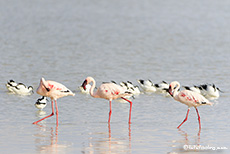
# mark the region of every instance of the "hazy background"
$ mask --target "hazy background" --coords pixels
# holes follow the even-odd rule
[[[0,112],[0,152],[15,153],[166,153],[170,152],[185,153],[207,153],[211,151],[185,151],[182,145],[191,144],[216,147],[221,146],[229,148],[229,106],[229,74],[230,14],[229,8],[230,1],[217,1],[211,0],[197,1],[167,1],[146,0],[140,1],[134,0],[99,1],[71,0],[67,1],[53,0],[24,0],[18,1],[11,0],[0,2],[0,71],[0,101],[1,105]],[[200,107],[202,130],[199,137],[197,117],[193,108],[190,113],[189,120],[179,129],[175,129],[185,117],[187,107],[169,98],[156,94],[149,95],[143,94],[137,97],[133,101],[132,123],[130,127],[127,123],[128,119],[129,104],[113,101],[113,111],[110,129],[108,125],[108,101],[100,99],[95,99],[79,93],[78,88],[87,76],[94,77],[98,85],[104,81],[114,80],[118,82],[130,80],[137,85],[137,79],[151,79],[155,84],[163,80],[170,82],[176,80],[183,85],[189,85],[207,83],[215,83],[223,92],[213,107],[208,106]],[[76,97],[66,97],[58,100],[60,117],[59,118],[60,123],[57,129],[55,123],[55,118],[51,118],[41,123],[42,128],[31,123],[40,118],[33,103],[40,97],[37,93],[25,97],[8,94],[4,84],[10,79],[30,85],[36,90],[41,77],[50,80],[61,82],[76,93]],[[46,115],[52,111],[49,104],[45,109]],[[227,149],[220,152],[227,153]]]

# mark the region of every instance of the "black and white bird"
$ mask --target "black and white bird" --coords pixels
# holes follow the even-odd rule
[[[133,88],[133,92],[131,92],[135,95],[139,95],[141,93],[140,90],[139,86],[137,85],[136,84]]]
[[[169,89],[169,84],[165,81],[163,81],[157,84],[154,84],[155,88],[156,86],[156,91],[160,93],[167,93],[167,89]]]
[[[5,83],[7,89],[8,89],[9,92],[13,92],[13,90],[12,90],[17,84],[15,81],[11,79],[12,80],[7,81],[6,85]]]
[[[219,98],[220,94],[219,92],[224,92],[222,91],[217,87],[216,88],[215,84],[202,84],[201,86],[200,84],[201,93],[202,95],[209,99],[215,99]]]
[[[133,83],[129,81],[125,82],[120,82],[120,86],[123,86],[121,87],[126,88],[126,90],[134,95],[139,95],[140,94],[140,90],[138,86],[137,85],[133,85]]]
[[[48,100],[46,97],[42,96],[41,98],[37,99],[36,103],[35,101],[35,106],[37,109],[41,110],[46,107]]]
[[[29,95],[33,94],[33,87],[32,86],[28,86],[28,88],[25,84],[21,83],[18,83],[17,85],[12,88],[13,93],[21,95]]]
[[[26,85],[22,83],[18,83],[13,80],[9,80],[6,85],[6,87],[8,90],[9,91],[15,94],[24,95],[29,95],[33,94],[33,88],[32,86],[28,86],[28,88]]]
[[[201,90],[202,88],[198,86],[195,85],[193,86],[188,87],[190,86],[182,86],[187,90],[188,90],[201,94]]]
[[[156,92],[156,88],[152,82],[151,80],[144,80],[141,79],[137,80],[137,81],[139,85],[142,89],[144,92]]]
[[[219,98],[220,94],[220,92],[224,92],[222,91],[217,87],[216,88],[215,84],[202,84],[198,86],[195,85],[190,87],[188,86],[182,86],[187,90],[189,90],[200,94],[204,96],[205,98],[209,99],[213,100],[211,99],[215,99]]]

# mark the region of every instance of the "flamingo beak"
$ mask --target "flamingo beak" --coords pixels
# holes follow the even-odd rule
[[[171,96],[173,96],[173,92],[170,84],[168,91]]]
[[[83,89],[86,90],[87,80],[85,80],[82,85]]]

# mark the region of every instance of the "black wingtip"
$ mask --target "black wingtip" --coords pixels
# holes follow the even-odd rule
[[[160,86],[158,84],[154,84],[155,87],[159,88]]]
[[[182,86],[187,90],[191,90],[190,87],[186,86]]]
[[[124,92],[127,94],[134,94],[132,92],[126,91]]]
[[[114,80],[111,80],[112,83],[117,84]]]
[[[142,84],[144,84],[144,80],[140,79],[139,82]]]
[[[224,93],[224,91],[220,90],[217,86],[217,90],[221,92],[222,93]]]

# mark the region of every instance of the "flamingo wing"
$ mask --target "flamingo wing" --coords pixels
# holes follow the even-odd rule
[[[98,89],[96,94],[100,97],[107,99],[114,99],[128,95],[128,93],[126,93],[124,88],[116,84],[112,83],[105,83],[101,85]]]
[[[56,99],[61,97],[70,95],[74,96],[75,94],[70,90],[62,84],[57,82],[48,80],[49,81],[45,81],[48,83],[46,83],[48,87],[45,88],[48,88],[50,93],[53,93],[56,98]]]
[[[65,92],[69,92],[70,90],[60,83],[54,81],[48,80],[46,81],[43,77],[41,80],[42,85],[45,87],[48,92],[51,91],[56,91]]]
[[[202,105],[211,105],[213,104],[206,99],[206,98],[199,94],[191,91],[189,90],[185,90],[181,91],[178,95],[178,98],[180,102],[185,104],[189,106],[193,106],[196,107]]]
[[[50,80],[46,81],[47,83],[47,88],[49,88],[51,90],[63,91],[67,91],[69,89],[67,88],[63,85],[59,83],[54,81],[48,81]]]

